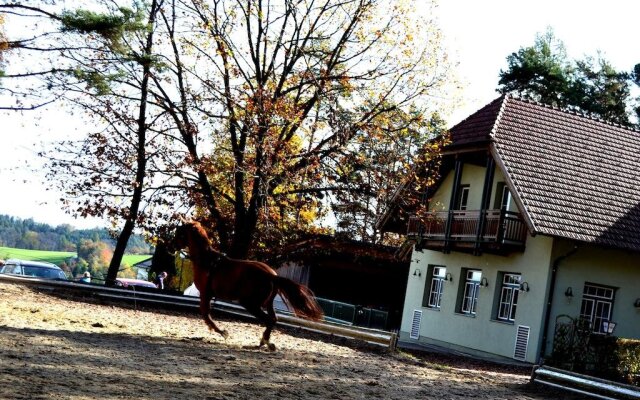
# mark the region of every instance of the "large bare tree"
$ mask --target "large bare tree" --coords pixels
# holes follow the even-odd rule
[[[186,166],[193,170],[195,199],[201,213],[210,219],[222,248],[236,256],[246,256],[254,246],[257,232],[265,232],[271,226],[301,224],[300,211],[310,214],[318,213],[322,205],[321,197],[328,193],[367,190],[341,178],[337,168],[349,168],[358,158],[345,156],[359,151],[366,158],[367,136],[393,143],[395,133],[410,129],[428,135],[427,121],[432,111],[436,93],[446,81],[448,72],[446,58],[440,47],[439,34],[432,22],[415,18],[413,3],[367,0],[331,1],[198,1],[180,2],[183,14],[194,23],[187,32],[172,31],[170,37],[173,50],[171,88],[158,78],[159,99],[173,117],[187,151]],[[398,148],[401,159],[384,160],[392,164],[406,160],[406,153]]]
[[[47,82],[50,90],[85,110],[94,127],[84,144],[69,153],[80,156],[77,167],[92,173],[78,174],[73,163],[65,166],[68,179],[61,180],[69,209],[80,214],[92,213],[111,216],[126,232],[134,219],[146,228],[170,222],[174,214],[189,212],[191,206],[200,217],[208,220],[221,249],[242,258],[264,246],[273,246],[291,235],[307,230],[325,231],[317,225],[328,213],[332,202],[365,204],[366,214],[376,210],[398,178],[409,173],[412,158],[434,130],[431,117],[450,78],[449,64],[440,44],[440,35],[435,24],[414,11],[428,6],[425,2],[365,0],[284,0],[262,1],[218,0],[165,0],[161,6],[158,0],[147,6],[144,21],[135,16],[132,28],[142,21],[146,29],[120,29],[102,37],[79,25],[65,31],[69,34],[89,33],[90,39],[102,40],[105,46],[98,52],[81,45],[66,53],[70,73]],[[107,15],[126,17],[121,8],[115,7]],[[87,16],[66,12],[52,16]],[[361,173],[363,169],[379,171],[368,176]],[[118,4],[109,0],[94,1],[98,4]],[[139,196],[144,207],[132,206]],[[136,179],[137,173],[146,174],[147,179]],[[84,83],[91,93],[81,90]]]
[[[156,65],[153,50],[156,18],[164,0],[154,0],[147,5],[134,4],[135,8],[126,8],[108,0],[94,2],[92,10],[82,9],[67,10],[57,7],[55,2],[26,5],[12,4],[0,5],[0,9],[9,10],[11,16],[39,20],[38,30],[21,32],[22,36],[9,41],[10,56],[22,59],[23,72],[4,75],[13,81],[5,89],[15,94],[33,92],[35,85],[47,85],[42,94],[24,96],[32,105],[10,105],[9,109],[37,109],[50,102],[47,97],[60,100],[88,122],[86,139],[64,141],[48,152],[51,182],[65,193],[64,203],[72,212],[82,216],[106,216],[112,219],[117,238],[107,277],[107,284],[115,281],[126,247],[135,227],[142,219],[141,207],[145,205],[144,193],[149,191],[149,185],[145,182],[148,172],[147,164],[149,157],[147,150],[155,141],[154,119],[160,118],[161,113],[149,111],[149,86],[151,71]],[[28,79],[37,76],[38,80]]]

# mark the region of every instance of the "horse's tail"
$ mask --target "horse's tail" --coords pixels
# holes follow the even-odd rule
[[[295,282],[287,278],[277,276],[275,282],[276,287],[288,305],[298,316],[313,320],[320,320],[323,315],[322,309],[315,299],[312,291],[306,287]]]

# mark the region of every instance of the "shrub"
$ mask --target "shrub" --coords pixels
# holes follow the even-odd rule
[[[616,343],[616,352],[618,361],[617,370],[620,376],[625,382],[640,386],[640,340],[632,339],[625,339],[619,338]]]

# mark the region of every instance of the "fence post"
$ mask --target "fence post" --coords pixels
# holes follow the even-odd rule
[[[398,340],[398,336],[397,331],[393,331],[390,336],[389,343],[388,351],[391,352],[392,352],[396,351],[397,347]]]

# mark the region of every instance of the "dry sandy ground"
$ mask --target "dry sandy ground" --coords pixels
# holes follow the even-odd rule
[[[285,399],[494,399],[553,399],[574,397],[528,383],[528,370],[508,368],[448,357],[384,352],[352,341],[311,334],[295,329],[275,330],[272,340],[279,348],[276,352],[243,349],[243,346],[256,344],[263,328],[251,323],[223,320],[220,324],[231,333],[226,343],[221,337],[209,333],[204,323],[192,315],[176,312],[141,311],[53,297],[19,285],[0,283],[0,399]]]

